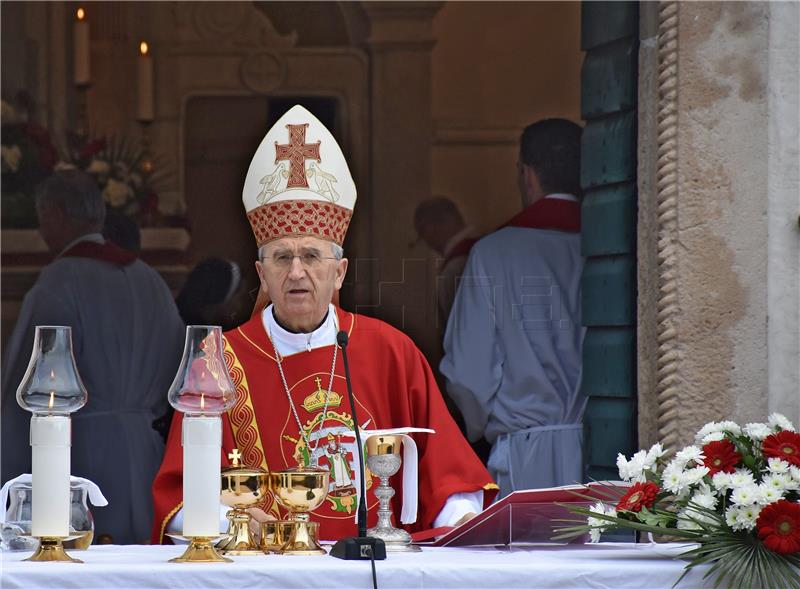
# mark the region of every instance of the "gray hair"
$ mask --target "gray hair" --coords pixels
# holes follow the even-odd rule
[[[332,256],[337,260],[341,260],[344,256],[344,252],[343,247],[333,242],[330,242]],[[267,247],[270,244],[265,244],[258,248],[257,254],[259,260],[263,259],[266,255]]]
[[[101,193],[95,180],[89,175],[79,170],[72,169],[55,172],[40,184],[36,190],[35,199],[37,210],[43,207],[52,206],[58,207],[68,219],[77,223],[83,223],[102,228],[105,220],[106,210]]]

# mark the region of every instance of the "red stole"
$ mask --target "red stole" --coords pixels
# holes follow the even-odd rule
[[[579,232],[581,224],[581,207],[580,202],[557,198],[541,198],[526,208],[501,227],[518,227],[555,230],[573,233]]]
[[[123,249],[111,242],[99,243],[91,241],[81,241],[76,244],[60,255],[60,257],[77,257],[93,259],[119,266],[126,266],[131,264],[138,258],[135,254]]]
[[[282,365],[294,405],[306,436],[300,433],[279,374],[274,351],[259,315],[226,335],[225,363],[237,388],[237,405],[223,417],[223,464],[227,464],[227,455],[235,446],[243,454],[243,463],[276,471],[314,462],[331,472],[328,498],[312,515],[312,520],[319,522],[321,539],[335,539],[356,534],[355,515],[357,504],[353,472],[357,459],[341,351],[338,355],[327,414],[322,415],[330,373],[333,345],[286,356]],[[348,349],[359,420],[362,426],[369,420],[368,429],[414,425],[436,429],[436,434],[418,436],[420,509],[415,530],[429,528],[450,494],[487,488],[489,500],[497,488],[450,418],[427,362],[407,337],[380,321],[338,310],[339,326],[351,334]],[[164,460],[153,486],[155,513],[153,541],[160,544],[166,523],[180,506],[182,481],[181,414],[175,413]],[[371,477],[366,480],[370,527],[375,524],[377,500],[373,492],[378,480]],[[392,478],[395,489],[394,512],[399,519],[402,496],[401,473]],[[286,516],[270,497],[262,507],[277,518]]]
[[[446,266],[449,261],[457,257],[463,256],[467,256],[473,246],[480,238],[476,237],[467,237],[458,242],[447,254],[442,261],[439,268]]]

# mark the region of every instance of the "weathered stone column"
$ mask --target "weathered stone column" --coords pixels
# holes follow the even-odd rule
[[[770,411],[780,410],[796,421],[800,416],[798,365],[798,259],[800,243],[797,221],[800,205],[797,168],[798,138],[798,95],[796,62],[798,50],[797,26],[778,27],[778,20],[797,19],[797,6],[775,6],[758,2],[724,3],[659,3],[657,61],[657,97],[656,117],[640,122],[640,151],[646,159],[640,179],[640,288],[657,289],[655,298],[640,294],[640,407],[646,419],[640,423],[641,437],[650,441],[659,437],[674,446],[689,442],[694,431],[706,421],[732,419],[741,422],[764,420]],[[642,303],[654,299],[655,310]],[[650,265],[656,256],[656,277]]]
[[[431,51],[434,44],[432,20],[443,4],[436,2],[365,2],[363,6],[371,25],[368,47],[371,55],[371,177],[373,242],[377,267],[374,275],[378,282],[376,314],[408,332],[426,352],[437,344],[434,319],[425,299],[428,291],[425,259],[412,259],[409,244],[415,239],[412,217],[416,202],[430,196],[432,127],[431,100]]]

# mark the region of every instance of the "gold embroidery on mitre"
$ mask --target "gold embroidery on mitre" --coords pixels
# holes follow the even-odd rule
[[[309,413],[323,409],[326,404],[326,397],[329,393],[321,388],[321,380],[318,376],[315,380],[317,387],[316,391],[305,398],[302,403],[303,408]],[[331,389],[329,396],[328,407],[332,408],[340,406],[342,401],[341,395],[335,392]]]
[[[241,364],[227,338],[223,338],[224,342],[224,357],[227,368],[236,389],[236,403],[233,408],[229,410],[228,415],[232,430],[235,444],[240,449],[243,463],[252,466],[261,466],[264,470],[269,470],[255,415],[246,375]],[[270,505],[261,507],[267,512],[277,517],[279,514],[277,506],[270,493],[268,500]]]

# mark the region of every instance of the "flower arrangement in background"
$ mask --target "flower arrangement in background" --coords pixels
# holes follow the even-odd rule
[[[708,423],[698,431],[694,445],[683,448],[668,460],[661,443],[640,451],[629,459],[620,454],[617,461],[620,478],[633,484],[623,492],[611,486],[605,487],[607,500],[588,507],[563,505],[573,513],[587,518],[573,521],[574,525],[562,527],[558,538],[569,538],[588,532],[595,543],[606,530],[625,528],[663,535],[698,544],[681,556],[691,560],[676,585],[691,568],[703,564],[711,565],[704,577],[715,577],[715,587],[724,583],[728,588],[761,587],[772,589],[800,587],[800,436],[790,421],[780,414],[772,414],[766,423],[749,423],[742,427],[730,421]]]
[[[2,100],[2,110],[0,117],[2,124],[1,170],[2,174],[2,219],[4,227],[32,228],[37,226],[35,206],[32,196],[36,186],[53,171],[58,158],[56,150],[46,129],[33,122],[26,112],[26,108],[18,109],[8,102]],[[25,107],[24,96],[21,96],[22,106]]]
[[[105,137],[83,138],[73,133],[68,133],[65,161],[58,166],[71,165],[84,171],[93,176],[102,192],[103,198],[109,208],[135,218],[144,225],[153,224],[153,220],[158,214],[158,196],[154,187],[163,177],[164,168],[154,166],[139,142],[128,138],[113,136]]]
[[[164,225],[183,225],[180,218],[164,219],[159,212],[158,188],[169,178],[169,168],[162,162],[153,162],[141,143],[133,138],[116,136],[86,137],[70,132],[56,142],[46,129],[32,122],[35,117],[35,105],[28,95],[22,94],[15,99],[16,107],[7,101],[2,101],[2,224],[4,228],[36,228],[37,224],[34,195],[37,185],[55,171],[72,167],[83,170],[95,178],[108,208],[134,219],[141,226]]]

